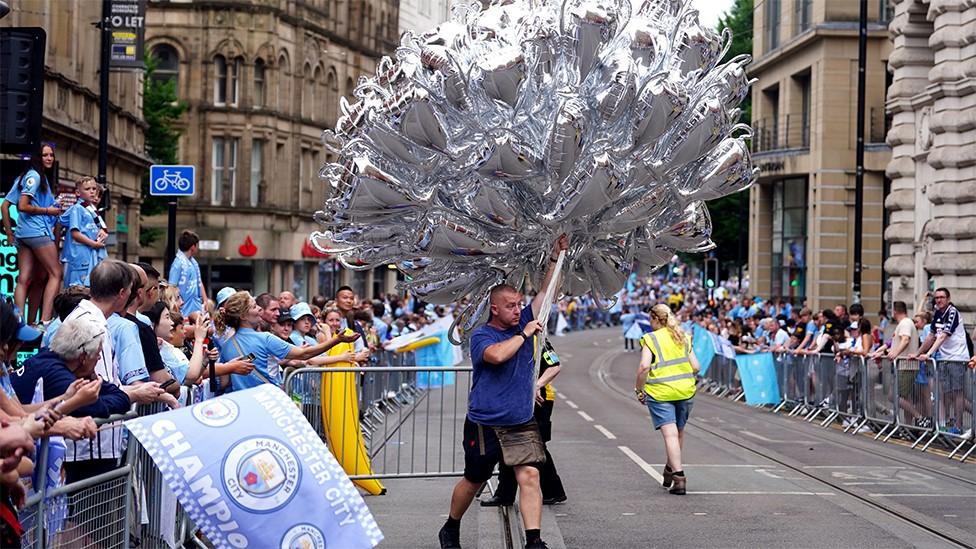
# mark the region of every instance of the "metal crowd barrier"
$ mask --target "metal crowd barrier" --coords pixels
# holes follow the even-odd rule
[[[741,385],[738,379],[737,367],[734,359],[730,359],[724,356],[716,354],[711,361],[704,377],[704,388],[711,395],[730,398],[737,401],[744,396]]]
[[[302,411],[353,480],[398,478],[458,476],[463,475],[463,458],[460,442],[471,382],[472,367],[421,367],[401,364],[400,366],[303,368],[291,371],[283,382],[285,391],[293,395],[297,387],[310,392],[305,395],[308,404],[302,404]]]
[[[46,491],[47,463],[50,439],[43,438],[35,467],[40,467],[37,486],[42,490],[28,498],[18,517],[26,529],[22,539],[22,548],[68,547],[81,549],[92,548],[106,549],[131,547],[168,549],[192,544],[203,547],[194,536],[195,528],[171,491],[149,455],[135,438],[124,433],[126,448],[119,467],[112,471]],[[115,429],[124,429],[121,421],[168,411],[168,406],[159,402],[146,405],[138,405],[129,413],[96,420],[100,437]],[[192,392],[188,392],[186,405],[192,404]]]
[[[869,360],[859,356],[837,357],[831,354],[805,355],[776,353],[774,365],[782,400],[773,408],[773,412],[801,418],[809,422],[817,421],[824,428],[839,420],[843,421],[844,432],[858,434],[867,431],[874,432],[874,439],[886,442],[896,437],[911,442],[911,446],[926,451],[935,444],[945,448],[950,459],[967,460],[976,450],[974,409],[976,405],[976,372],[963,361],[922,361],[900,358],[893,362],[887,359]],[[712,362],[705,385],[710,393],[721,396],[732,390],[734,377],[720,363]]]
[[[46,437],[42,439],[35,466],[38,470],[37,492],[28,498],[19,513],[19,519],[24,527],[21,546],[25,548],[68,547],[83,549],[88,548],[112,549],[129,547],[130,525],[128,521],[131,495],[132,469],[131,463],[125,463],[117,469],[47,491],[48,471],[47,463],[50,447],[50,438]],[[116,415],[96,420],[99,430],[96,441],[103,436],[114,436],[114,429],[123,429],[120,420],[131,419],[137,415],[133,412],[123,415]]]

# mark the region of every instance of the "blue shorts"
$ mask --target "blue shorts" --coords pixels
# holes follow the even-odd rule
[[[54,240],[48,236],[40,236],[36,237],[16,237],[17,242],[33,250],[39,249],[51,245],[55,244]]]
[[[673,401],[655,401],[648,395],[645,402],[650,413],[655,430],[659,429],[664,425],[674,423],[680,431],[684,429],[693,406],[693,397],[685,400]]]

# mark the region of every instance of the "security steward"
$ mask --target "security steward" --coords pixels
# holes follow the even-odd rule
[[[691,351],[691,340],[681,329],[677,320],[669,307],[660,303],[650,310],[652,332],[641,338],[642,354],[635,384],[635,393],[638,400],[648,408],[655,430],[660,430],[663,435],[667,457],[663,475],[663,486],[670,489],[671,494],[682,495],[686,493],[686,476],[683,470],[681,453],[685,425],[689,417],[696,388],[696,376],[700,369],[697,359]]]
[[[546,459],[542,438],[534,416],[536,387],[533,338],[542,328],[538,318],[543,307],[550,307],[552,303],[545,303],[545,292],[539,292],[528,306],[522,307],[523,296],[512,286],[501,284],[492,289],[489,297],[490,313],[488,322],[474,331],[471,336],[472,384],[462,440],[465,458],[464,474],[453,490],[449,515],[438,536],[441,548],[460,548],[460,521],[480,488],[492,475],[496,464],[503,462],[514,469],[519,489],[519,500],[528,549],[546,549],[540,534],[542,507],[539,468]],[[559,280],[555,267],[559,253],[568,249],[570,239],[563,233],[554,243],[542,289],[547,288],[552,281],[558,288]]]

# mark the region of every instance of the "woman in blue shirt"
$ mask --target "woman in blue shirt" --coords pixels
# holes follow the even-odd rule
[[[52,144],[43,144],[39,154],[32,156],[29,168],[14,182],[21,190],[17,205],[19,217],[14,235],[18,244],[18,264],[20,268],[15,295],[17,307],[23,310],[30,281],[42,271],[46,273],[48,278],[44,290],[41,306],[41,320],[45,325],[52,320],[53,299],[61,289],[62,271],[55,239],[55,225],[62,212],[61,207],[55,200],[51,182],[54,178],[55,153]]]
[[[261,320],[260,315],[262,310],[247,291],[239,291],[225,301],[215,320],[218,330],[229,327],[234,329],[234,333],[221,345],[220,356],[221,361],[226,362],[242,357],[253,356],[254,370],[247,375],[231,374],[231,383],[234,390],[241,390],[257,386],[263,383],[281,384],[281,375],[277,365],[281,360],[308,360],[323,353],[338,343],[351,343],[358,339],[358,334],[339,334],[324,342],[304,347],[297,347],[268,332],[259,332],[255,330]]]

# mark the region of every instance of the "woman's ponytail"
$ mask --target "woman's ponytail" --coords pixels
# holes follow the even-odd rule
[[[664,304],[658,304],[651,309],[651,313],[657,320],[661,324],[667,328],[675,344],[684,350],[687,344],[687,340],[681,328],[677,319],[669,307]]]

